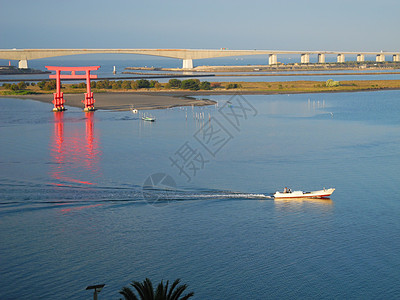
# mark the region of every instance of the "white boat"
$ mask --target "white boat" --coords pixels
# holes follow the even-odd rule
[[[284,192],[280,192],[278,191],[274,194],[274,198],[277,199],[289,199],[294,198],[292,199],[303,198],[328,198],[335,190],[335,188],[332,188],[315,191],[308,192],[298,191],[292,191],[289,189],[285,188]]]
[[[155,120],[155,118],[150,116],[144,116],[143,115],[142,120],[147,121],[154,122]]]

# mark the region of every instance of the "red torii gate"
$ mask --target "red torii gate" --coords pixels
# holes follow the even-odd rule
[[[86,79],[87,93],[85,93],[85,99],[86,100],[82,101],[85,105],[84,111],[94,111],[94,104],[95,100],[93,97],[93,92],[91,92],[90,79],[96,79],[98,75],[91,75],[90,71],[98,70],[101,66],[77,67],[65,67],[49,66],[45,66],[48,70],[52,71],[56,71],[56,75],[49,75],[49,78],[56,78],[56,93],[54,93],[54,97],[53,102],[54,106],[53,111],[64,111],[65,109],[64,105],[65,101],[63,97],[63,92],[61,92],[61,79]],[[82,71],[86,71],[85,75],[81,74],[77,74],[74,72],[79,72]],[[72,74],[61,74],[61,71],[68,71]]]

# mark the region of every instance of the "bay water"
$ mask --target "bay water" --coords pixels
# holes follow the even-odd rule
[[[337,299],[391,299],[400,297],[400,218],[400,198],[398,194],[400,157],[400,91],[379,91],[375,92],[288,95],[212,96],[218,105],[203,107],[188,107],[133,113],[129,112],[97,111],[91,114],[70,106],[64,113],[51,113],[52,104],[12,98],[0,98],[0,299],[90,299],[93,293],[84,289],[90,285],[106,283],[98,299],[119,299],[118,291],[133,280],[141,281],[148,277],[154,282],[181,279],[195,295],[192,299],[257,299],[280,298]],[[337,190],[329,200],[275,201],[269,196],[287,186],[295,190],[311,190],[333,187]],[[143,122],[139,116],[144,113],[156,116],[156,122]]]

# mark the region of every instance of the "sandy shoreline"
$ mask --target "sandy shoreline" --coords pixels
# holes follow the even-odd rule
[[[179,106],[199,106],[212,105],[217,103],[211,100],[201,99],[201,100],[186,98],[182,95],[167,95],[164,93],[141,94],[136,92],[123,92],[121,93],[115,92],[109,93],[98,93],[94,95],[95,101],[95,106],[97,109],[112,110],[121,110],[119,111],[129,110],[133,107],[139,110],[143,110],[162,109]],[[0,97],[7,98],[16,98],[36,100],[47,103],[52,103],[53,99],[53,94],[39,94],[37,95],[23,95],[1,96]],[[65,104],[66,106],[79,107],[83,108],[84,104],[82,103],[84,96],[83,94],[64,94]]]
[[[377,86],[379,81],[366,81],[362,87],[363,81],[357,81],[358,86],[354,87],[350,84],[354,81],[344,82],[344,85],[339,87],[344,89],[329,89],[324,87],[296,89],[290,90],[290,86],[280,90],[270,90],[256,89],[249,87],[241,89],[219,90],[201,90],[197,91],[179,90],[151,91],[145,91],[135,92],[131,91],[119,92],[99,92],[94,94],[95,100],[95,108],[104,110],[125,111],[134,108],[141,110],[163,109],[180,106],[199,106],[214,105],[216,102],[210,99],[195,99],[190,97],[207,97],[215,95],[266,95],[289,94],[339,93],[344,92],[361,92],[391,90],[399,90],[398,80],[392,80],[396,85]],[[17,95],[0,95],[0,98],[12,98],[29,99],[48,103],[52,103],[53,99],[53,94],[47,94]],[[70,94],[64,93],[65,106],[83,108],[84,93],[80,93]],[[310,82],[311,85],[321,83],[319,82]],[[265,84],[280,84],[271,82]],[[287,81],[281,83],[288,85]],[[387,80],[381,82],[391,82]],[[375,86],[370,84],[375,82]]]

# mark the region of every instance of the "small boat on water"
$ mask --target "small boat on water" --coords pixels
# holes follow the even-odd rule
[[[278,191],[274,194],[274,198],[277,199],[288,199],[309,198],[328,198],[335,190],[335,188],[332,188],[314,191],[309,192],[297,191],[292,191],[289,189],[285,188],[283,192]]]
[[[144,116],[143,115],[142,120],[147,121],[154,122],[156,120],[155,117],[148,116]]]

